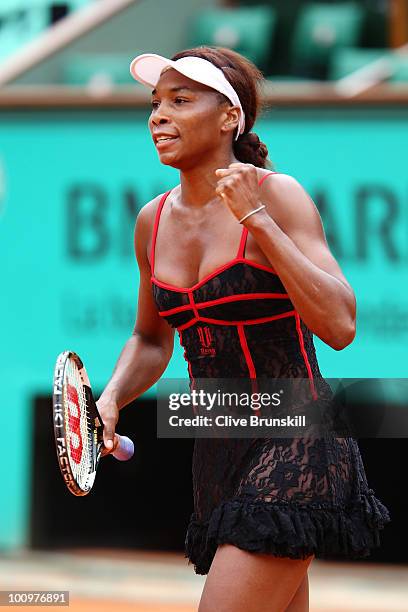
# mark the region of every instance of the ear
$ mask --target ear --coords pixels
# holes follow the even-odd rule
[[[223,119],[221,127],[222,132],[231,132],[233,133],[239,124],[240,114],[240,110],[238,106],[228,106],[225,110],[223,114]]]

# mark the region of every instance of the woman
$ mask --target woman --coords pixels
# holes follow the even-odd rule
[[[171,61],[153,54],[143,54],[132,61],[131,72],[136,79],[153,89],[149,128],[161,162],[180,170],[180,184],[146,204],[137,216],[135,246],[140,273],[138,312],[134,332],[124,347],[112,377],[97,404],[105,424],[105,445],[110,453],[116,441],[114,432],[120,409],[153,385],[162,375],[172,355],[175,329],[179,331],[191,382],[196,378],[308,378],[312,390],[323,380],[316,360],[312,333],[338,351],[350,344],[355,336],[356,297],[329,250],[317,209],[300,184],[293,177],[268,171],[267,148],[251,130],[259,110],[258,86],[263,75],[242,56],[223,48],[201,47],[176,54]],[[196,573],[208,575],[200,603],[199,612],[302,611],[308,609],[307,569],[313,557],[340,556],[351,558],[366,555],[378,542],[378,532],[389,519],[387,511],[369,488],[355,440],[330,438],[264,439],[196,439],[193,460],[194,508],[186,538],[186,554],[194,564]]]

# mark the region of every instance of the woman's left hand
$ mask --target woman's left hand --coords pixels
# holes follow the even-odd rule
[[[248,213],[262,205],[259,198],[260,192],[256,167],[251,164],[239,163],[233,162],[225,169],[218,169],[214,172],[219,179],[215,190],[217,195],[222,198],[236,218],[239,220]]]

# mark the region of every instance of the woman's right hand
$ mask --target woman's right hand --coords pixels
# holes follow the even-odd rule
[[[102,456],[112,453],[116,449],[119,440],[118,436],[115,432],[115,428],[119,418],[119,408],[115,401],[110,398],[104,397],[103,393],[96,404],[104,426],[103,432],[104,448],[102,451]]]

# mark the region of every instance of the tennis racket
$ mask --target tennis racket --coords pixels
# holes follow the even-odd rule
[[[53,418],[55,438],[58,461],[63,478],[70,492],[77,496],[82,496],[89,493],[94,483],[97,468],[104,448],[103,439],[103,423],[94,400],[89,380],[84,366],[78,355],[71,351],[64,351],[57,358],[54,374],[53,397]],[[127,460],[131,458],[134,452],[133,442],[125,436],[117,436],[118,443],[115,449],[111,454],[118,460]]]

